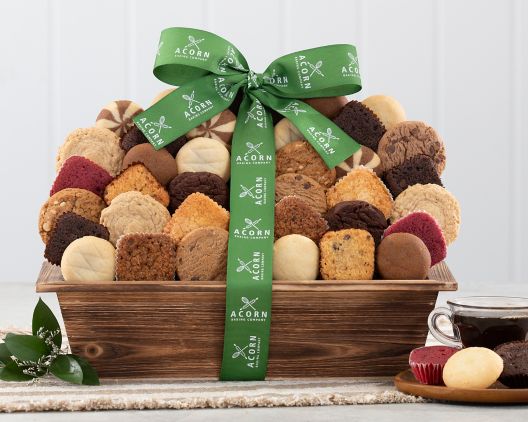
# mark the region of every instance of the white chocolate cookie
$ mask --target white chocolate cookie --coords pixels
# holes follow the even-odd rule
[[[307,237],[297,234],[291,234],[282,237],[274,243],[273,262],[273,279],[278,280],[316,280],[319,270],[319,249],[316,243]]]
[[[387,130],[391,129],[396,124],[406,120],[406,115],[404,110],[400,103],[393,97],[382,95],[373,95],[363,100],[362,103],[374,112],[383,124]]]
[[[275,139],[275,143],[276,151],[291,142],[304,139],[304,137],[298,129],[287,118],[283,118],[276,124],[274,130]]]
[[[205,137],[217,140],[221,142],[230,150],[231,146],[231,142],[236,123],[236,116],[228,109],[226,109],[214,116],[210,119],[202,123],[197,127],[189,131],[185,136],[189,139],[200,137]]]
[[[464,388],[483,389],[487,388],[497,381],[503,370],[503,360],[498,354],[491,350],[483,347],[470,347],[457,352],[448,359],[443,370],[443,380],[447,387],[456,388]]]
[[[135,125],[132,118],[144,111],[139,105],[132,101],[126,100],[117,100],[109,103],[103,108],[97,117],[95,125],[96,127],[105,128],[110,130],[120,137],[127,133],[130,128]]]
[[[93,236],[85,236],[74,241],[68,245],[63,254],[61,262],[61,271],[65,281],[105,281],[114,280],[115,274],[115,248],[109,241]]]
[[[176,156],[176,160],[179,174],[186,172],[207,172],[216,174],[221,177],[226,181],[230,178],[230,154],[226,147],[219,141],[210,138],[200,137],[188,142],[181,148]]]

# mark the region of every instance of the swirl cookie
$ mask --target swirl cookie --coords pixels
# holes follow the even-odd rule
[[[123,169],[125,169],[133,163],[142,163],[152,174],[159,182],[161,185],[166,186],[178,173],[176,161],[170,153],[165,149],[155,150],[150,143],[138,145],[128,151],[123,160]]]
[[[164,232],[168,234],[178,243],[185,235],[198,228],[205,227],[217,227],[228,231],[229,221],[229,212],[227,211],[210,198],[202,193],[197,192],[189,195],[178,208],[164,227]]]
[[[430,157],[434,164],[438,175],[441,175],[445,167],[446,160],[445,149],[443,142],[435,130],[431,127],[422,122],[416,121],[406,121],[397,124],[385,133],[379,143],[377,152],[383,164],[384,171],[388,171],[393,168],[418,155],[424,155]]]
[[[387,219],[391,216],[393,201],[391,194],[378,176],[372,170],[362,167],[360,167],[352,170],[327,191],[327,199],[328,207],[332,207],[336,205],[340,202],[347,201],[359,200],[367,202],[379,209]]]
[[[335,97],[324,97],[305,99],[304,102],[311,106],[311,107],[328,118],[331,119],[335,118],[342,110],[349,101],[347,97],[343,96],[337,96]]]
[[[99,196],[88,190],[76,188],[66,188],[52,195],[43,205],[40,211],[38,224],[40,235],[44,243],[48,243],[49,237],[51,232],[55,226],[57,219],[63,214],[67,212],[73,212],[94,222],[99,222],[100,215],[105,206],[104,202]]]
[[[276,156],[276,174],[279,175],[287,173],[297,173],[310,177],[323,186],[328,188],[333,185],[336,179],[336,170],[328,168],[321,157],[309,143],[305,141],[295,141],[286,145],[278,150]]]
[[[110,204],[114,198],[123,193],[130,191],[137,191],[150,196],[158,201],[166,208],[169,204],[169,195],[164,188],[148,170],[142,163],[136,163],[128,167],[115,178],[105,189],[104,198],[107,204]]]
[[[384,95],[374,95],[362,100],[362,103],[375,113],[387,130],[389,130],[397,124],[406,120],[406,115],[404,109],[398,101],[392,97]]]
[[[86,128],[76,129],[68,135],[65,141],[59,149],[56,161],[56,169],[58,172],[66,160],[72,156],[81,156],[89,159],[103,168],[111,175],[114,176],[121,170],[124,153],[119,144],[119,137],[109,130],[104,128],[92,127],[94,128]]]
[[[423,155],[417,155],[405,161],[400,165],[394,167],[387,171],[384,177],[384,181],[394,197],[396,197],[408,187],[415,184],[424,184],[433,183],[442,186],[442,183],[433,162],[430,157]]]
[[[322,238],[319,244],[320,248],[320,269],[323,279],[328,280],[367,280],[372,279],[374,272],[374,258],[375,246],[374,241],[369,232],[359,229],[346,229],[337,231],[329,231]]]
[[[229,235],[227,230],[216,227],[204,227],[193,230],[184,236],[179,243],[177,249],[177,272],[180,280],[202,281],[215,280],[222,281],[226,280],[227,266],[227,248]]]
[[[378,155],[368,147],[362,146],[359,150],[343,162],[338,165],[335,169],[337,179],[340,179],[353,169],[362,166],[373,170],[378,175],[382,173],[381,161]]]
[[[99,237],[89,236],[85,236],[70,243],[64,252],[60,265],[62,275],[65,281],[112,281],[115,277],[115,247],[108,241]]]
[[[387,220],[381,211],[374,206],[364,201],[354,200],[356,201],[348,201],[340,202],[329,210],[325,216],[330,229],[334,231],[351,228],[367,230],[372,236],[377,246],[380,243],[382,235],[387,227]]]
[[[321,237],[328,229],[327,222],[303,200],[297,197],[289,196],[280,200],[275,207],[275,239],[291,234],[298,234],[310,238],[317,243]]]
[[[273,280],[315,280],[319,272],[319,249],[316,243],[312,240],[304,236],[297,234],[291,234],[280,238],[274,243],[273,254]]]
[[[236,116],[228,109],[226,109],[201,124],[187,133],[186,136],[189,139],[193,139],[199,137],[204,137],[214,139],[223,143],[229,151],[231,147],[231,142],[236,123]]]
[[[292,122],[286,118],[283,118],[275,125],[274,130],[275,146],[276,150],[278,150],[291,142],[298,140],[304,140],[304,137],[298,129],[294,126]]]
[[[305,175],[293,173],[286,173],[276,177],[275,190],[275,201],[276,203],[287,196],[295,196],[302,199],[315,211],[320,214],[322,214],[327,210],[325,189],[313,179]]]
[[[170,219],[170,214],[164,206],[150,196],[137,191],[130,191],[121,194],[114,198],[109,206],[102,211],[100,221],[109,231],[110,235],[110,241],[115,245],[120,236],[129,233],[158,233],[162,232],[164,227]]]
[[[221,177],[224,181],[228,181],[230,174],[230,154],[226,147],[219,141],[212,139],[203,137],[195,138],[188,142],[181,148],[176,156],[176,160],[179,174],[187,172],[207,172],[216,174]]]
[[[367,107],[358,101],[352,100],[344,107],[337,117],[333,119],[334,123],[342,129],[346,133],[360,144],[365,146],[374,151],[377,151],[380,140],[385,132],[385,128],[377,116]]]
[[[170,198],[170,209],[176,210],[187,197],[191,194],[197,192],[203,193],[212,199],[222,207],[227,208],[229,199],[227,186],[224,180],[216,174],[205,172],[186,172],[175,177],[170,183],[168,187]]]
[[[448,246],[457,238],[460,224],[460,208],[457,200],[452,194],[442,187],[435,184],[427,184],[425,185],[417,184],[409,187],[398,196],[395,201],[391,217],[391,222],[395,222],[409,214],[416,211],[425,211],[434,217],[441,228]]]
[[[96,127],[109,129],[119,137],[123,136],[134,124],[132,119],[144,110],[137,104],[128,100],[117,100],[109,103],[102,109],[96,119],[95,125]]]

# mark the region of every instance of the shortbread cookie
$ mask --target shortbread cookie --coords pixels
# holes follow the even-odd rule
[[[227,149],[231,150],[231,142],[236,123],[236,116],[228,109],[226,109],[214,116],[209,120],[202,123],[197,127],[189,131],[185,136],[189,139],[193,139],[199,137],[204,137],[214,139],[222,142]]]
[[[395,201],[391,217],[391,222],[396,222],[401,218],[415,211],[425,211],[434,217],[440,226],[448,245],[455,241],[458,235],[460,220],[460,208],[457,200],[452,194],[442,187],[435,184],[427,184],[425,185],[417,184],[409,187],[398,196]]]
[[[230,154],[226,147],[219,141],[212,139],[203,137],[195,138],[188,142],[181,148],[176,156],[178,171],[180,174],[186,172],[207,172],[216,174],[227,181],[230,175]]]
[[[424,155],[429,156],[434,163],[438,175],[441,175],[445,167],[446,160],[445,149],[443,142],[435,130],[431,127],[422,122],[416,121],[406,121],[397,124],[385,133],[380,141],[377,152],[383,164],[384,171],[388,171],[393,168],[418,155]]]
[[[50,192],[50,197],[61,190],[68,188],[79,188],[88,190],[102,197],[104,193],[104,189],[113,178],[106,170],[90,160],[80,156],[72,156],[65,161],[58,173]]]
[[[423,184],[433,183],[442,186],[442,183],[434,164],[430,157],[423,155],[417,155],[405,161],[401,164],[389,170],[385,173],[384,180],[388,188],[394,197],[396,197],[408,187],[418,183]]]
[[[334,206],[340,202],[347,201],[359,200],[367,202],[373,205],[377,208],[384,214],[385,218],[390,218],[393,205],[393,200],[391,194],[378,176],[372,170],[362,167],[360,167],[352,170],[327,191],[327,202],[329,208]]]
[[[110,130],[103,128],[94,127],[77,129],[70,133],[63,144],[59,149],[56,161],[56,170],[59,171],[65,161],[72,156],[82,156],[96,163],[114,176],[121,170],[124,153],[119,144],[119,137]]]
[[[203,193],[212,199],[221,206],[227,209],[229,198],[227,186],[224,180],[216,174],[205,172],[186,172],[175,177],[170,183],[168,187],[170,198],[170,207],[171,211],[175,211],[190,194],[197,192]]]
[[[349,101],[347,97],[343,96],[337,96],[335,97],[323,97],[307,99],[304,99],[304,103],[305,102],[320,113],[330,119],[335,118],[342,110]]]
[[[484,389],[489,387],[496,382],[503,370],[503,360],[498,354],[491,350],[483,347],[471,347],[460,350],[450,357],[446,363],[443,370],[443,380],[446,386],[451,388],[468,389]]]
[[[329,231],[322,238],[319,244],[321,257],[321,264],[320,269],[323,279],[328,280],[367,280],[372,279],[374,272],[374,258],[375,246],[374,241],[369,232],[359,229],[345,229],[337,231]]]
[[[109,129],[114,132],[117,136],[122,137],[134,124],[132,119],[144,110],[137,104],[128,100],[117,100],[109,103],[103,108],[97,117],[95,125],[97,127]]]
[[[52,231],[59,216],[67,212],[73,212],[94,222],[98,222],[102,211],[106,205],[101,197],[88,190],[76,188],[66,188],[56,193],[47,200],[43,205],[40,211],[39,220],[39,233],[44,243],[48,242],[50,233]]]
[[[117,243],[116,260],[116,277],[117,281],[147,281],[151,280],[155,281],[174,280],[176,271],[176,245],[170,236],[160,233],[130,233],[120,237]]]
[[[141,163],[137,163],[129,166],[114,179],[105,189],[104,198],[107,204],[110,204],[115,197],[125,192],[132,191],[137,191],[150,196],[158,201],[166,208],[169,204],[169,194],[146,167]]]
[[[109,238],[109,233],[107,229],[99,223],[94,222],[72,212],[68,212],[61,215],[57,220],[55,226],[52,231],[45,249],[44,256],[49,262],[55,265],[60,265],[63,254],[68,245],[76,239],[86,236],[93,236],[108,240]]]
[[[176,88],[167,88],[156,95],[151,102],[151,106],[155,104],[168,95],[173,92]]]
[[[170,214],[167,209],[159,202],[150,196],[137,191],[130,191],[121,194],[114,198],[109,206],[102,211],[100,221],[110,232],[110,241],[115,245],[121,235],[131,233],[160,233],[170,219]]]
[[[351,228],[367,230],[372,236],[376,245],[378,245],[384,232],[387,227],[387,220],[381,211],[374,206],[364,201],[355,200],[341,202],[333,207],[326,213],[325,218],[329,224],[329,229],[334,231]]]
[[[359,150],[343,162],[339,164],[336,168],[336,176],[338,179],[344,176],[353,169],[362,166],[373,170],[378,175],[382,174],[382,170],[381,161],[378,155],[368,147],[361,146]]]
[[[61,272],[65,281],[110,281],[114,280],[115,272],[115,250],[113,245],[107,240],[92,236],[86,236],[75,240],[67,246],[63,254],[61,261]]]
[[[227,265],[227,248],[229,235],[227,230],[216,227],[205,227],[195,229],[184,236],[179,243],[177,249],[177,272],[180,280],[203,281],[222,281],[226,280]]]
[[[406,120],[406,115],[404,110],[400,103],[395,98],[384,95],[374,95],[362,100],[362,103],[375,113],[387,130],[389,130],[397,124]]]
[[[219,205],[213,200],[202,193],[196,192],[188,196],[177,209],[164,227],[164,232],[169,234],[177,243],[188,233],[195,229],[203,227],[217,227],[228,231],[229,221],[229,212]]]
[[[165,186],[178,174],[178,170],[176,161],[170,153],[166,149],[156,150],[154,148],[150,143],[135,146],[128,151],[123,160],[123,169],[125,169],[133,163],[142,163],[151,172],[161,185]]]
[[[286,173],[276,177],[275,190],[275,202],[279,202],[283,198],[287,196],[295,196],[302,199],[315,211],[320,214],[323,214],[327,208],[325,190],[320,184],[310,177],[301,174],[291,173]]]
[[[326,220],[317,212],[312,209],[303,199],[293,196],[287,196],[280,200],[275,207],[275,239],[291,234],[300,234],[318,242],[322,235],[328,230],[328,226]]]
[[[357,101],[351,100],[333,120],[335,124],[356,141],[376,152],[380,140],[385,132],[385,128],[377,116],[368,107]]]
[[[275,145],[276,151],[288,144],[294,141],[300,140],[304,140],[304,137],[298,129],[293,124],[289,119],[283,118],[275,125],[274,130]]]
[[[321,157],[311,145],[305,141],[294,141],[277,150],[276,159],[276,174],[279,175],[287,173],[296,173],[305,175],[317,181],[318,183],[327,188],[333,185],[336,179],[336,170],[328,168]]]
[[[319,272],[319,249],[316,243],[307,237],[297,234],[292,234],[281,237],[274,243],[273,256],[273,280],[315,280]]]

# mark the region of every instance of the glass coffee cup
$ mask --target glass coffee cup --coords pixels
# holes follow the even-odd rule
[[[435,308],[429,315],[428,324],[430,332],[439,342],[452,347],[485,347],[493,350],[497,345],[511,341],[528,340],[528,298],[516,297],[482,296],[474,296],[449,300],[447,303],[450,308],[442,307]],[[438,319],[442,316],[448,318],[453,328],[453,335],[447,334],[438,327]]]

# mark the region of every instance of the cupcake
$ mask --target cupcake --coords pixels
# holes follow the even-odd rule
[[[528,388],[528,341],[512,341],[499,345],[493,350],[503,359],[504,365],[503,371],[499,378],[499,381],[506,386],[512,388]]]
[[[446,346],[427,346],[412,350],[409,357],[409,364],[416,379],[422,384],[435,385],[443,385],[442,373],[445,364],[449,358],[460,349]]]

